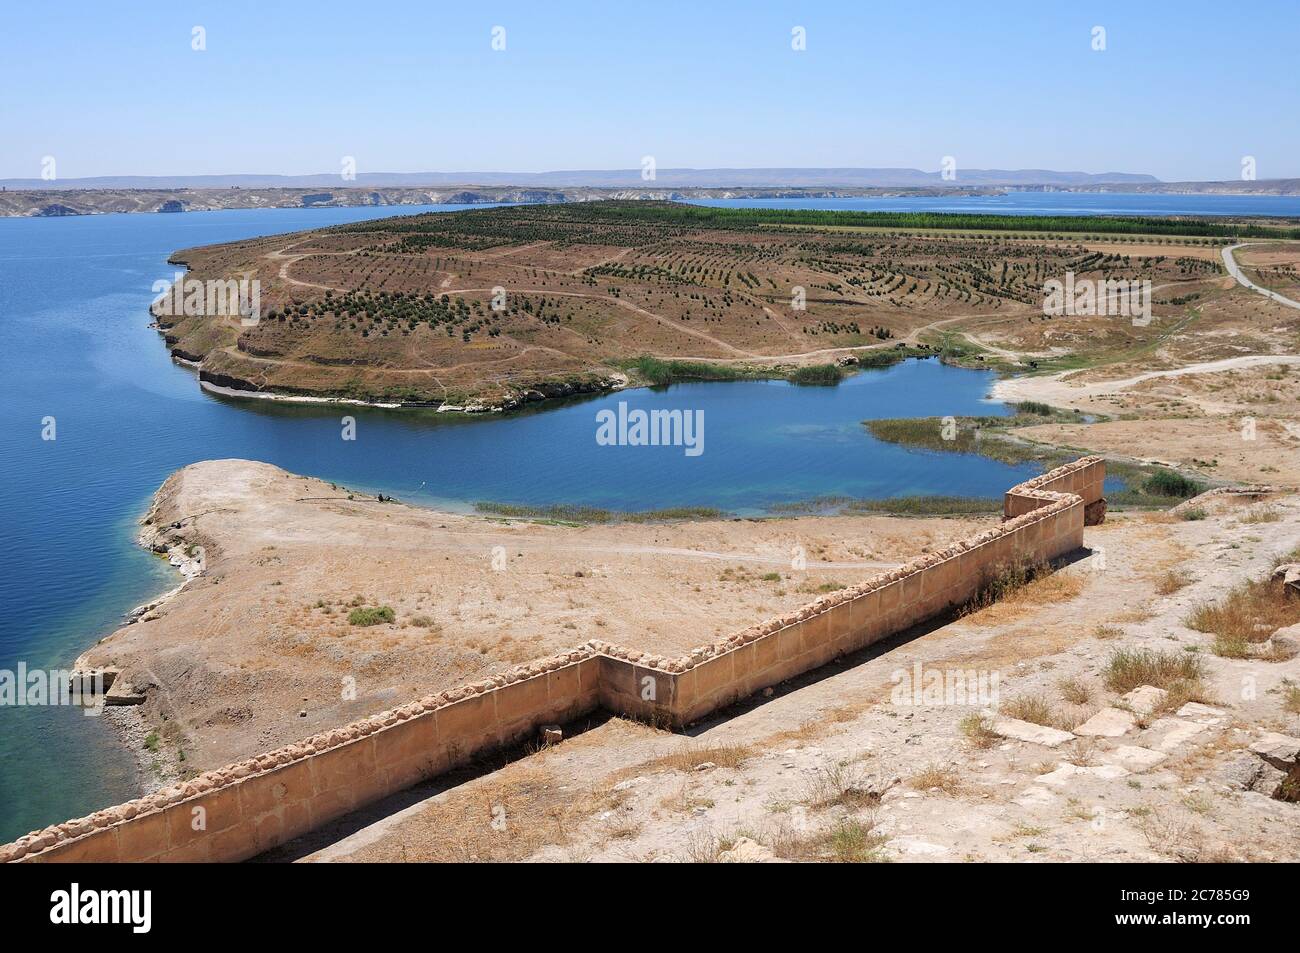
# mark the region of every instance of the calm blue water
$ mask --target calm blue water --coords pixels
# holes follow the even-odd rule
[[[681,385],[662,392],[639,390],[506,418],[450,419],[432,413],[290,406],[216,398],[201,392],[192,373],[173,364],[146,314],[154,281],[174,274],[166,259],[177,248],[426,210],[411,207],[253,211],[0,220],[0,383],[0,526],[0,669],[66,667],[79,653],[118,625],[123,612],[177,583],[172,571],[134,546],[135,522],[167,474],[195,460],[241,456],[416,502],[467,509],[478,499],[534,503],[564,502],[623,509],[705,504],[743,513],[824,494],[880,497],[923,493],[996,494],[1031,472],[976,457],[931,457],[875,442],[859,425],[867,417],[1001,412],[983,401],[991,376],[918,361],[856,376],[836,388],[799,388],[780,382]],[[135,793],[132,767],[103,723],[69,709],[0,707],[0,840],[128,798]],[[690,459],[678,448],[598,447],[595,412],[622,400],[633,406],[704,411],[704,454]],[[359,421],[356,442],[341,441],[339,417],[346,412]],[[42,419],[56,419],[57,440],[41,440]]]
[[[873,197],[830,199],[779,199],[693,200],[693,204],[725,207],[729,206],[766,208],[895,211],[957,212],[1016,215],[1169,215],[1300,216],[1300,196],[1240,195],[1195,195],[1115,193],[1010,192],[1003,195],[957,197]]]

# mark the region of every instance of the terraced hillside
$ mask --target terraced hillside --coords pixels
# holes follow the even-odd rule
[[[1217,259],[1219,246],[1254,227],[1167,219],[1072,220],[716,209],[671,203],[612,201],[553,206],[521,206],[400,217],[178,252],[194,280],[258,278],[262,289],[259,321],[242,321],[235,313],[157,315],[174,355],[198,364],[203,381],[224,388],[481,409],[566,393],[607,389],[644,373],[647,356],[678,364],[655,363],[652,376],[791,375],[799,366],[883,362],[921,351],[942,351],[952,358],[1012,365],[1069,356],[1086,360],[1144,349],[1195,322],[1220,330],[1205,305],[1231,291]],[[1114,317],[1048,318],[1042,314],[1043,282],[1071,272],[1079,279],[1152,280],[1156,318],[1145,328]],[[1227,307],[1224,322],[1244,318]]]

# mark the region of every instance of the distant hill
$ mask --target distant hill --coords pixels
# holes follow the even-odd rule
[[[40,179],[0,179],[0,186],[10,189],[117,189],[387,187],[421,188],[425,187],[478,186],[632,188],[827,187],[866,188],[980,186],[1051,186],[1064,187],[1161,183],[1149,174],[1063,172],[1048,170],[1011,170],[957,169],[955,180],[945,180],[941,173],[903,168],[843,168],[728,168],[710,169],[660,168],[653,180],[642,179],[641,169],[556,171],[535,173],[476,172],[361,173],[346,182],[338,173],[302,175],[272,175],[250,174],[184,176],[111,176],[64,179],[51,182]]]

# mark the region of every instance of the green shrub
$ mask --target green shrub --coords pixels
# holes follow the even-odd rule
[[[789,378],[791,382],[800,385],[817,385],[822,386],[839,384],[841,377],[841,371],[839,367],[833,364],[800,366],[790,373]]]
[[[516,504],[493,501],[477,501],[475,505],[476,512],[506,518],[552,520],[582,523],[646,523],[694,520],[713,520],[725,518],[727,513],[716,508],[687,506],[640,511],[618,511],[571,504]]]
[[[1146,492],[1154,495],[1186,499],[1200,494],[1204,489],[1203,485],[1198,482],[1173,471],[1160,469],[1150,475],[1143,486]]]
[[[1041,416],[1052,416],[1053,412],[1051,407],[1045,403],[1032,401],[1021,402],[1016,405],[1017,411],[1024,414],[1031,414]]]
[[[395,621],[395,612],[390,606],[364,606],[353,609],[349,614],[348,621],[352,626],[371,626],[383,623],[391,623]]]
[[[634,369],[649,383],[656,385],[665,385],[678,381],[701,380],[709,381],[726,380],[736,380],[742,376],[739,371],[731,367],[703,362],[665,360],[649,356],[642,356],[629,365]]]

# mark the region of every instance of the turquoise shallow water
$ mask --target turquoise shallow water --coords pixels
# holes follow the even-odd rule
[[[172,470],[202,458],[242,457],[431,505],[468,509],[477,499],[533,503],[565,502],[626,510],[702,504],[744,513],[824,494],[876,497],[923,493],[995,495],[1030,472],[981,458],[913,453],[874,441],[859,424],[864,418],[1002,412],[984,401],[991,375],[918,361],[857,375],[835,388],[798,388],[782,382],[694,384],[587,399],[505,418],[450,419],[425,412],[346,409],[227,400],[202,393],[192,373],[172,363],[158,335],[147,327],[152,284],[176,271],[165,260],[177,248],[424,210],[414,207],[256,211],[0,220],[0,384],[0,526],[0,669],[67,666],[85,647],[120,624],[122,612],[177,583],[169,569],[134,546],[135,524],[153,491]],[[134,795],[132,768],[104,724],[69,708],[0,706],[0,840]],[[689,458],[680,447],[608,447],[596,443],[596,413],[624,401],[632,408],[703,411],[705,453]],[[357,441],[339,439],[341,414],[357,417]],[[40,439],[45,417],[56,419],[57,440]]]

